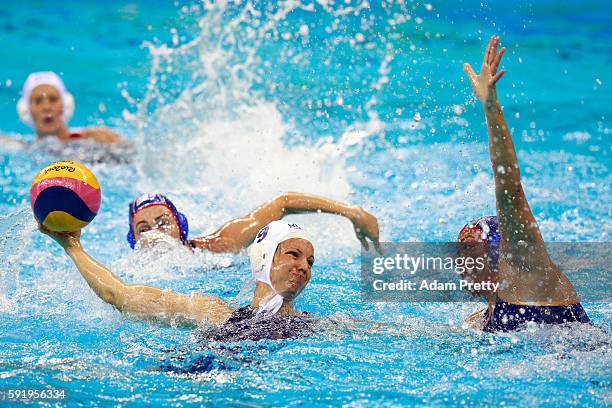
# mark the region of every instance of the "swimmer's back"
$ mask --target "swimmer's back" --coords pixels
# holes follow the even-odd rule
[[[200,333],[201,340],[214,341],[233,342],[237,341],[248,340],[257,341],[266,339],[273,340],[296,338],[313,334],[312,324],[312,320],[308,318],[306,313],[302,316],[268,315],[257,315],[256,310],[249,306],[246,306],[234,311],[226,323],[206,330]]]

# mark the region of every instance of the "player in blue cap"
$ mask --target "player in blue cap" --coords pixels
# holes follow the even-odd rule
[[[506,48],[498,49],[499,37],[492,37],[487,47],[480,75],[468,64],[463,65],[475,94],[482,101],[488,128],[490,154],[495,182],[497,216],[482,217],[472,221],[462,228],[457,241],[473,246],[488,258],[487,267],[481,270],[475,269],[468,276],[475,281],[493,281],[501,284],[497,292],[478,292],[474,294],[483,296],[488,305],[487,309],[473,315],[468,320],[486,331],[510,331],[522,328],[529,322],[541,324],[560,324],[570,322],[589,322],[589,318],[580,303],[574,286],[550,258],[535,218],[531,210],[523,189],[515,148],[496,93],[496,83],[506,71],[497,69]]]
[[[379,232],[378,223],[375,217],[360,207],[343,203],[311,194],[290,192],[282,194],[263,204],[244,217],[228,221],[214,233],[201,237],[188,239],[189,228],[186,216],[179,211],[169,198],[161,194],[144,194],[129,204],[129,228],[127,240],[131,247],[151,245],[154,241],[147,232],[154,230],[162,232],[193,248],[198,248],[216,252],[238,252],[253,241],[258,231],[270,222],[282,219],[285,215],[308,212],[321,212],[341,215],[349,219],[353,224],[357,237],[366,249],[369,245],[367,239],[371,240],[377,250],[379,247]]]

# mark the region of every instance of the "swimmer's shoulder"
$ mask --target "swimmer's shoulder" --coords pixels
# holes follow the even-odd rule
[[[79,132],[78,131],[79,138],[83,138],[92,139],[100,143],[105,143],[109,144],[116,143],[122,141],[121,136],[117,132],[112,129],[108,127],[102,126],[96,127],[89,127],[81,128]]]

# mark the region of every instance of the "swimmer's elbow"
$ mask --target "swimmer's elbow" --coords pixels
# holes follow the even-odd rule
[[[299,209],[295,208],[297,200],[303,197],[303,194],[295,192],[284,192],[274,198],[273,201],[274,206],[279,210],[280,216],[284,216],[289,214],[296,213],[300,212]]]
[[[100,299],[116,308],[121,311],[121,309],[117,300],[118,299],[117,294],[110,290],[104,290],[97,293]]]
[[[107,288],[103,289],[98,292],[98,296],[105,302],[113,306],[120,311],[124,312],[128,305],[127,301],[130,297],[127,292],[128,290],[127,286],[123,286],[120,288]]]
[[[290,193],[284,192],[273,198],[272,202],[273,206],[284,214],[286,214],[287,211],[286,206],[290,198]]]

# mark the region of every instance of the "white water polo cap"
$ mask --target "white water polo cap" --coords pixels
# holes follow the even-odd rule
[[[63,113],[62,118],[65,124],[71,119],[74,111],[74,99],[72,94],[68,92],[63,81],[58,75],[51,71],[41,71],[32,73],[28,76],[24,84],[21,92],[21,96],[17,103],[17,111],[21,121],[28,125],[33,126],[33,121],[30,110],[30,97],[33,90],[40,85],[48,85],[52,86],[58,90],[61,96],[63,104]]]
[[[273,314],[277,313],[283,303],[283,297],[277,293],[270,279],[273,258],[277,248],[280,243],[293,238],[300,238],[311,242],[303,229],[297,224],[280,220],[272,222],[260,230],[256,237],[254,242],[250,248],[249,252],[253,277],[257,281],[262,282],[270,286],[273,291],[273,295],[265,299],[260,305],[257,313],[264,313]]]

